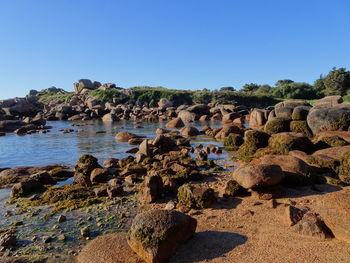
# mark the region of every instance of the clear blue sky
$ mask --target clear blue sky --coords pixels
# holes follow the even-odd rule
[[[312,82],[322,73],[327,73],[333,66],[350,68],[350,0],[344,0],[202,0],[102,0],[0,0],[0,99],[17,96],[24,96],[31,89],[42,89],[52,86],[72,90],[72,83],[81,77],[104,82],[113,82],[125,88],[138,85],[162,86],[177,89],[214,89],[226,86],[232,86],[239,88],[246,83],[273,84],[277,79],[288,78],[298,81]]]

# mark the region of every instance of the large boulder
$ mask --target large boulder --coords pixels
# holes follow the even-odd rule
[[[77,258],[77,263],[141,263],[144,261],[140,258],[132,251],[127,242],[126,235],[123,233],[117,233],[113,234],[104,235],[100,236],[91,241],[82,249]]]
[[[162,263],[169,259],[171,255],[175,253],[178,248],[195,233],[197,222],[194,218],[177,211],[161,210],[153,210],[139,214],[135,217],[128,233],[128,237],[127,241],[131,248],[147,263]]]
[[[184,123],[181,118],[175,118],[173,119],[166,124],[166,127],[171,129],[172,128],[180,128],[185,126]]]
[[[244,130],[238,126],[236,125],[229,124],[225,124],[219,132],[215,134],[215,139],[219,140],[223,140],[230,134],[234,133],[242,135]]]
[[[178,117],[182,119],[182,121],[187,122],[193,122],[197,120],[199,118],[197,114],[193,112],[191,112],[187,110],[182,110],[178,113]],[[168,128],[170,128],[169,126]]]
[[[22,116],[29,116],[34,117],[38,112],[42,110],[43,106],[42,104],[38,102],[37,97],[33,96],[28,96],[30,97],[22,98],[17,98],[0,101],[0,108],[1,108],[5,111],[7,115]]]
[[[300,159],[296,157],[289,155],[266,155],[257,160],[261,164],[272,165],[276,165],[280,166],[285,176],[284,182],[289,185],[302,185],[311,183],[309,177],[312,171],[312,169],[307,163]]]
[[[264,126],[267,120],[269,112],[268,110],[254,109],[250,114],[249,123],[249,127],[259,127]]]
[[[321,106],[313,107],[310,111],[307,117],[307,122],[313,133],[316,134],[321,131],[326,130],[332,130],[330,131],[339,130],[348,130],[350,125],[350,104],[340,104],[339,105],[335,105],[331,107],[327,106]]]
[[[250,161],[250,160],[255,153],[259,148],[262,148],[267,146],[270,135],[262,131],[256,130],[247,130],[244,135],[244,142],[240,147],[237,153],[237,158],[243,161]]]
[[[83,186],[90,186],[91,184],[91,178],[90,178],[92,171],[96,168],[101,168],[101,167],[98,162],[97,158],[89,154],[83,154],[79,159],[75,166],[74,181],[76,183]]]
[[[77,81],[79,82],[74,83],[73,85],[75,92],[76,93],[78,94],[85,89],[89,90],[93,90],[97,88],[96,87],[91,80],[87,79],[81,79]]]
[[[292,119],[293,108],[289,107],[277,107],[279,108],[275,108],[275,113],[277,118],[281,118],[288,119],[288,120]]]
[[[200,133],[197,128],[190,126],[185,126],[187,127],[183,127],[180,131],[183,136],[196,136],[200,134]]]
[[[139,138],[140,137],[135,134],[125,131],[121,131],[116,134],[115,139],[120,142],[127,142],[131,139]]]
[[[318,106],[327,106],[332,107],[336,105],[341,104],[343,101],[342,97],[340,95],[336,95],[334,96],[327,96],[321,99],[315,101],[315,105]]]
[[[227,123],[234,122],[232,121],[240,117],[240,114],[235,112],[230,112],[232,113],[227,113],[223,115],[222,120],[223,122]]]
[[[109,113],[105,114],[102,118],[102,121],[105,122],[109,122],[118,121],[119,119],[116,115],[111,113]]]
[[[189,111],[199,115],[206,115],[210,114],[210,107],[208,105],[204,104],[196,104],[194,105],[193,105],[187,108],[187,111]]]
[[[307,116],[311,108],[310,106],[298,106],[293,109],[292,116],[291,116],[294,121],[299,121],[308,119],[307,118]]]
[[[308,102],[297,100],[287,100],[280,102],[275,105],[275,109],[280,108],[287,107],[285,108],[290,108],[294,109],[295,107],[302,106],[311,106]]]
[[[307,153],[312,152],[313,148],[313,145],[311,141],[307,137],[300,133],[287,132],[283,132],[281,133],[273,134],[269,139],[269,146],[275,153],[280,154],[288,154],[289,151],[294,150],[299,150]]]
[[[243,187],[247,189],[251,189],[274,185],[278,184],[283,180],[285,176],[280,166],[279,165],[259,164],[245,164],[234,170],[232,174],[232,178],[239,184]]]
[[[4,121],[0,121],[0,132],[13,132],[18,129],[26,125],[26,123],[22,121],[16,120],[2,120]]]
[[[171,107],[173,106],[173,102],[168,100],[169,99],[163,98],[161,98],[158,103],[159,108],[164,109],[169,108],[167,107]]]
[[[265,123],[264,131],[269,134],[279,133],[282,132],[286,132],[290,131],[290,121],[289,119],[281,118],[274,118],[272,119],[267,121],[266,125]]]

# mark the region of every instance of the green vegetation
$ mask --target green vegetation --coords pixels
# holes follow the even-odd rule
[[[74,92],[68,92],[63,94],[59,93],[52,92],[48,92],[39,95],[38,98],[39,101],[46,104],[49,104],[53,102],[58,103],[68,103],[73,96],[74,94]]]
[[[217,90],[210,90],[206,89],[200,90],[181,90],[167,89],[163,87],[155,87],[143,86],[133,87],[128,89],[118,88],[106,90],[95,90],[89,91],[89,94],[95,97],[102,102],[113,102],[117,104],[131,104],[157,106],[158,101],[162,98],[166,98],[170,100],[177,106],[184,104],[190,105],[195,103],[202,104],[214,103],[244,105],[252,107],[261,107],[273,105],[284,99],[303,99],[311,101],[317,99],[330,95],[339,95],[343,96],[345,101],[348,101],[350,96],[350,72],[343,68],[334,68],[325,76],[320,76],[312,85],[304,82],[295,82],[289,79],[282,79],[277,81],[274,86],[263,84],[249,83],[242,86],[238,91],[232,86],[223,87]],[[46,103],[55,102],[61,103],[68,102],[74,94],[73,92],[62,94],[51,92],[38,94],[40,102]]]
[[[103,102],[108,102],[112,103],[113,102],[122,103],[127,102],[128,98],[128,96],[120,90],[118,89],[111,89],[109,90],[93,90],[89,91],[89,94],[93,96],[98,100],[102,101]]]

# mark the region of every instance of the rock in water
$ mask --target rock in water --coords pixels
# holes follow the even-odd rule
[[[170,257],[180,246],[183,243],[195,233],[197,222],[194,218],[177,211],[161,210],[153,210],[151,211],[144,212],[136,216],[129,231],[127,241],[131,248],[147,263],[161,263],[170,258]]]
[[[184,124],[181,118],[176,118],[172,120],[167,123],[166,126],[168,128],[177,128],[184,127]]]

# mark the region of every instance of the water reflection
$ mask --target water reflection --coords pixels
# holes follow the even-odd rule
[[[114,137],[118,131],[129,131],[148,138],[154,138],[156,128],[165,128],[166,122],[152,123],[142,123],[142,128],[135,128],[136,123],[131,121],[124,121],[106,124],[100,121],[89,122],[88,125],[71,127],[72,122],[62,121],[57,122],[48,122],[48,125],[53,126],[50,133],[42,134],[35,134],[23,136],[18,136],[14,134],[8,134],[4,137],[0,137],[0,167],[31,166],[37,166],[58,163],[73,166],[81,154],[90,153],[97,157],[101,162],[109,157],[122,158],[128,156],[125,152],[130,149],[136,147],[125,143],[117,142]],[[198,122],[190,124],[200,129],[207,124],[213,128],[220,127],[223,123],[211,121],[213,122]],[[204,146],[213,142],[207,136],[199,136],[191,142],[194,145],[202,142]],[[75,132],[65,134],[58,131],[65,128],[73,128]],[[224,153],[219,156],[215,156],[215,159],[224,159],[228,156]],[[115,129],[116,126],[122,126],[122,129]],[[96,133],[102,131],[106,133]],[[213,143],[219,145],[221,143]]]

